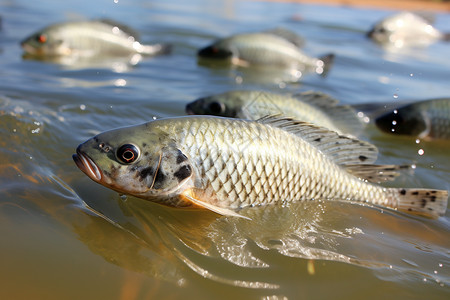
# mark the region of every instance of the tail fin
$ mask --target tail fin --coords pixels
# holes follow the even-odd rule
[[[417,189],[415,188],[405,189],[399,188],[393,188],[392,191],[398,195],[398,210],[403,211],[409,213],[416,214],[435,219],[445,214],[447,208],[448,196],[448,191],[444,190]]]
[[[322,77],[326,77],[329,71],[329,70],[333,64],[335,56],[333,53],[329,54],[318,58],[323,62],[322,71],[323,72],[316,72],[319,73]]]
[[[142,51],[141,49],[140,54],[147,55],[159,55],[170,54],[172,50],[172,46],[173,45],[161,43],[163,44],[144,45],[143,46]]]
[[[449,42],[450,40],[450,33],[444,33],[442,39],[444,41]]]

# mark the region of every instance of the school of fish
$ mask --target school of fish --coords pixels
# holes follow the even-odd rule
[[[336,200],[364,203],[434,218],[444,215],[447,209],[448,191],[422,188],[386,188],[381,182],[394,180],[406,166],[374,165],[378,152],[376,146],[355,138],[364,128],[363,116],[353,107],[343,104],[322,92],[310,91],[290,95],[258,90],[236,90],[197,99],[186,106],[186,113],[208,116],[187,116],[163,119],[101,133],[79,145],[73,158],[77,166],[92,180],[116,191],[173,207],[208,209],[222,215],[249,218],[239,212],[246,207],[298,201],[323,200]],[[150,56],[170,53],[171,46],[163,43],[145,44],[140,41],[136,32],[124,25],[114,21],[104,19],[61,23],[48,26],[26,38],[21,44],[26,54],[40,59],[51,57],[93,57],[95,61],[100,57],[137,55]],[[266,31],[241,33],[218,39],[197,52],[198,61],[222,62],[232,67],[282,69],[302,75],[310,72],[324,76],[330,71],[335,55],[330,54],[317,58],[306,54],[301,48],[306,42],[296,33],[280,28]],[[450,139],[449,99],[436,99],[410,104],[385,111],[374,120],[381,131],[429,139]],[[376,42],[396,48],[428,45],[434,42],[448,40],[448,35],[435,29],[427,17],[409,12],[404,12],[384,19],[373,27],[367,35]]]

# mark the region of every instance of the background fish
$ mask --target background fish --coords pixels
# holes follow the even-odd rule
[[[442,33],[431,25],[435,19],[429,15],[406,12],[401,12],[386,18],[375,24],[372,30],[368,32],[368,36],[376,42],[381,44],[398,48],[413,46],[427,46],[430,44],[439,40],[450,40],[450,35]]]
[[[288,38],[287,34],[280,34],[276,31],[270,32],[246,33],[233,35],[229,37],[215,41],[212,45],[206,47],[198,51],[198,57],[205,59],[211,59],[230,62],[232,64],[245,67],[250,66],[275,66],[285,68],[303,73],[304,72],[314,72],[318,74],[325,75],[333,61],[334,55],[330,54],[320,58],[309,57],[299,49],[299,42],[294,42],[292,37]]]
[[[450,98],[444,98],[442,99],[437,99],[421,101],[405,105],[395,109],[392,111],[376,118],[375,122],[378,128],[386,132],[395,134],[415,136],[415,137],[431,139],[450,139]]]
[[[166,53],[170,51],[170,46],[165,44],[143,45],[138,40],[138,35],[126,26],[110,20],[94,20],[90,21],[85,21],[58,23],[47,27],[31,35],[20,43],[26,53],[37,56],[72,56],[89,57],[97,55],[117,56],[133,54],[152,55]]]
[[[339,101],[324,93],[320,92],[309,91],[293,95],[289,94],[280,94],[262,91],[250,90],[237,90],[214,95],[198,99],[186,105],[186,112],[190,114],[205,115],[212,115],[245,119],[254,120],[270,115],[282,115],[321,126],[340,133],[350,133],[355,135],[363,128],[363,124],[355,111],[351,106],[345,105],[337,105]]]
[[[140,125],[118,129],[99,134],[79,146],[73,158],[78,167],[93,180],[114,190],[170,206],[181,207],[200,206],[224,215],[240,216],[235,210],[250,206],[316,199],[333,199],[365,202],[437,218],[446,212],[448,191],[420,189],[386,188],[369,182],[393,178],[396,174],[394,166],[377,166],[371,164],[376,160],[377,149],[371,144],[339,135],[326,129],[287,119],[267,118],[258,122],[214,117],[182,117],[158,120]]]

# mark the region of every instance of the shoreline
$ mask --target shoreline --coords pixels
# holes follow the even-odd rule
[[[420,11],[450,12],[450,1],[440,0],[262,0],[265,1],[284,2],[295,3],[316,4],[323,5],[350,6],[365,8],[401,10]]]

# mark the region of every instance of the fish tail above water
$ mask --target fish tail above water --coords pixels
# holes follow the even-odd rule
[[[172,49],[172,45],[168,44],[160,43],[156,44],[150,45],[142,45],[142,47],[137,51],[141,54],[146,55],[162,55],[171,53]]]
[[[442,38],[443,41],[450,42],[450,33],[443,33]]]
[[[318,58],[320,59],[320,60],[323,64],[323,66],[321,66],[322,70],[321,71],[317,70],[316,72],[322,76],[322,77],[326,77],[330,69],[333,64],[335,56],[332,52],[331,54],[328,54]],[[318,68],[319,70],[319,65]]]
[[[435,219],[445,214],[448,200],[448,190],[419,189],[417,188],[391,188],[390,191],[398,197],[398,205],[397,210],[405,212],[415,214]]]

